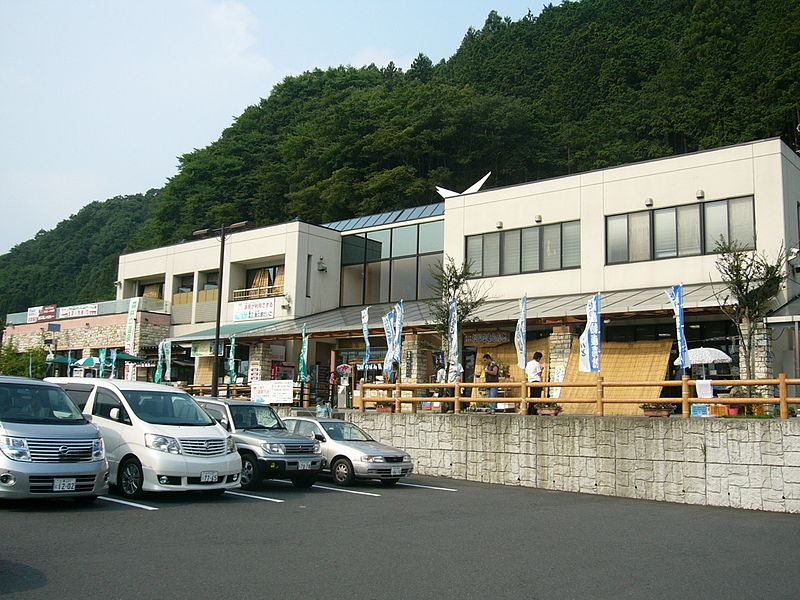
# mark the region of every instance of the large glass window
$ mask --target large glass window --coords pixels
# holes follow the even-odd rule
[[[680,256],[688,256],[713,253],[719,240],[735,240],[747,249],[755,249],[755,228],[752,197],[743,197],[669,208],[610,216],[606,218],[606,246],[607,264],[642,261]]]
[[[436,283],[432,273],[440,270],[442,265],[442,254],[432,254],[419,257],[418,278],[418,284],[417,299],[426,299],[435,297],[434,287]]]
[[[489,277],[547,270],[556,270],[580,267],[580,221],[574,221],[537,227],[496,232],[466,237],[466,260],[472,263],[474,277]]]
[[[401,299],[412,300],[431,297],[428,284],[432,281],[428,266],[432,264],[441,263],[443,244],[443,220],[378,230],[362,234],[347,235],[342,237],[341,305],[347,306],[388,302]]]

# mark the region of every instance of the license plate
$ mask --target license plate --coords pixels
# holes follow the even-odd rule
[[[212,483],[218,481],[218,473],[214,471],[202,471],[201,474],[200,481],[203,483],[211,482]]]
[[[298,469],[301,470],[307,470],[311,468],[311,461],[298,461]]]
[[[76,478],[55,478],[53,486],[53,491],[74,491],[76,484]]]
[[[402,468],[400,467],[392,467],[391,470],[391,475],[396,476],[402,475]]]

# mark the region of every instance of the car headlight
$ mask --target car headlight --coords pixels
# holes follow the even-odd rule
[[[314,453],[317,454],[321,454],[321,445],[319,441],[315,441],[314,446]]]
[[[104,444],[102,438],[97,438],[93,440],[92,453],[92,461],[100,461],[105,459],[105,455]]]
[[[26,439],[7,436],[2,436],[0,439],[0,450],[9,458],[13,460],[20,461],[30,462],[31,458]]]
[[[145,445],[156,450],[172,454],[182,454],[182,449],[177,439],[172,437],[154,434],[145,434]]]
[[[408,454],[404,454],[403,457],[403,462],[411,462],[412,460],[411,456]]]
[[[278,443],[264,443],[260,445],[262,449],[271,454],[285,454],[285,445]]]
[[[385,458],[383,456],[369,455],[365,455],[360,459],[364,462],[378,463],[379,462],[385,462]]]
[[[237,452],[235,443],[232,437],[228,436],[226,439],[227,447],[227,453],[233,453]]]

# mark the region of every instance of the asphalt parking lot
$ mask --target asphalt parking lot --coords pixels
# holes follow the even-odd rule
[[[213,500],[196,494],[150,495],[132,506],[113,496],[83,508],[68,501],[0,502],[2,549],[0,556],[0,595],[4,598],[120,599],[139,598],[492,598],[798,598],[800,583],[797,555],[800,526],[799,516],[620,499],[414,476],[403,485],[388,489],[369,482],[343,489],[322,478],[316,487],[302,491],[285,482],[268,482],[260,492],[235,491]]]

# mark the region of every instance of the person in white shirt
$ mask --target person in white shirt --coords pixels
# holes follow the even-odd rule
[[[539,361],[543,356],[541,352],[535,352],[531,361],[526,364],[525,371],[529,382],[541,382],[542,378],[543,368]],[[540,398],[542,394],[542,387],[536,387],[531,389],[531,397],[536,398]]]

